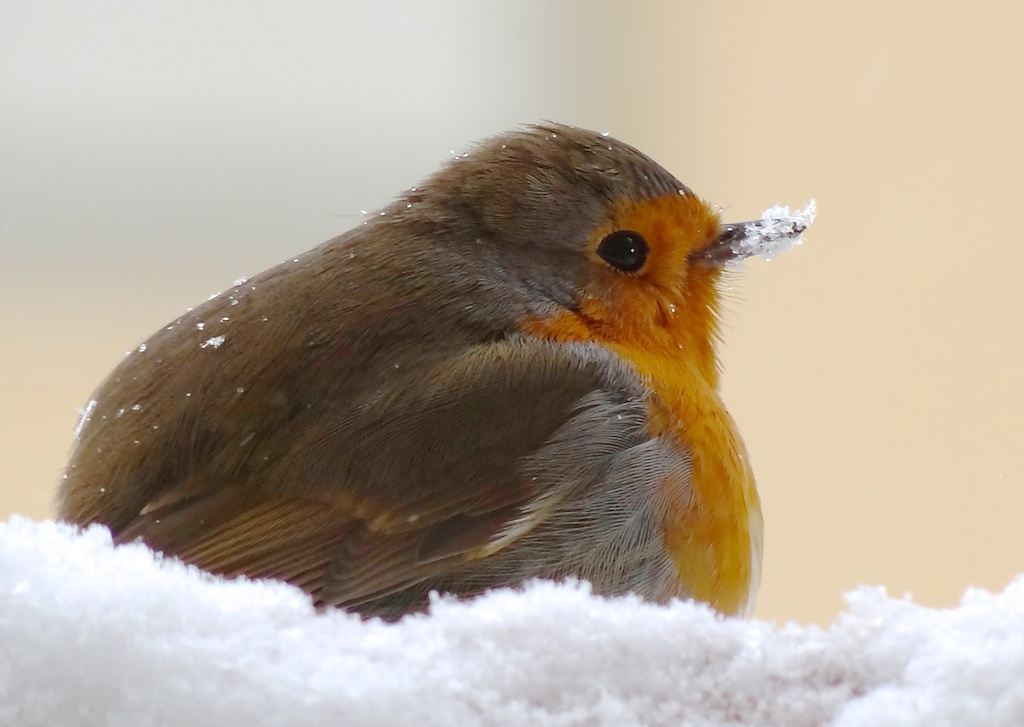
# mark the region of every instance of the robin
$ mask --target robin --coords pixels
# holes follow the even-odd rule
[[[645,154],[604,134],[549,123],[505,133],[460,156],[351,231],[230,288],[160,330],[126,358],[98,389],[85,411],[60,490],[58,515],[76,524],[106,524],[119,543],[141,539],[154,549],[220,575],[283,579],[309,592],[317,603],[390,619],[424,608],[431,591],[467,596],[534,578],[587,580],[598,595],[637,594],[650,601],[696,598],[727,614],[750,612],[757,589],[762,547],[762,520],[754,480],[741,439],[718,394],[718,281],[724,264],[756,252],[764,232],[755,224],[723,225],[714,210]]]

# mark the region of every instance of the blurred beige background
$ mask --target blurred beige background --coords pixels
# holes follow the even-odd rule
[[[736,221],[758,215],[769,204],[818,201],[820,216],[806,245],[772,263],[755,262],[733,280],[724,350],[725,396],[749,446],[761,487],[766,521],[766,560],[758,616],[829,623],[842,606],[841,593],[861,583],[880,584],[930,605],[953,605],[968,585],[999,589],[1024,568],[1024,383],[1024,250],[1016,222],[1024,187],[1024,4],[1017,2],[936,3],[930,0],[836,4],[782,0],[774,2],[472,2],[145,3],[2,0],[0,4],[0,372],[0,519],[14,512],[45,519],[81,404],[125,351],[206,295],[346,229],[467,142],[522,122],[548,118],[609,131],[652,155]]]

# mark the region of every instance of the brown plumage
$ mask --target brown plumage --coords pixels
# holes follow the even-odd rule
[[[310,592],[318,602],[391,618],[422,607],[431,589],[467,596],[534,577],[587,579],[604,595],[633,591],[653,601],[694,595],[731,614],[752,603],[760,553],[760,513],[741,443],[716,393],[718,373],[714,357],[719,266],[725,259],[718,216],[666,171],[632,147],[602,135],[559,124],[510,132],[480,144],[349,232],[232,288],[161,329],[112,372],[93,397],[59,493],[59,516],[79,524],[105,523],[121,542],[142,538],[156,549],[221,574],[285,579]],[[600,243],[624,228],[639,236],[649,256],[640,268]]]

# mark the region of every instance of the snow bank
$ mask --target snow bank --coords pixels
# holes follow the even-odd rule
[[[861,589],[849,596],[849,609],[830,630],[720,619],[706,608],[685,602],[657,608],[631,599],[605,600],[590,596],[584,586],[535,583],[523,592],[495,592],[468,604],[438,599],[430,612],[389,626],[337,612],[316,614],[300,592],[280,583],[220,580],[156,556],[141,546],[112,548],[107,531],[95,527],[80,535],[67,526],[16,519],[0,524],[0,726],[257,725],[811,725],[1024,725],[1024,579],[997,595],[971,590],[958,609],[939,611],[888,598],[879,590]]]

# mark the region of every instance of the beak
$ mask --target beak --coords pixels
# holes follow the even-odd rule
[[[718,236],[708,245],[690,254],[691,261],[709,267],[717,267],[757,255],[769,260],[801,242],[801,237],[816,216],[815,204],[813,200],[803,209],[790,214],[788,207],[774,207],[766,211],[760,220],[722,225]]]

